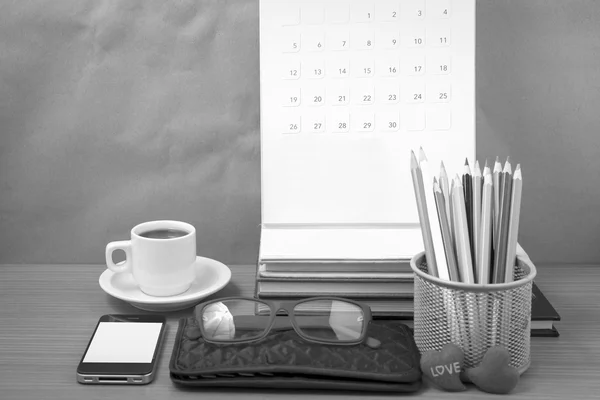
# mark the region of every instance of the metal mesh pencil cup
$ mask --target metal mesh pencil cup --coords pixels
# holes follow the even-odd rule
[[[414,339],[421,353],[431,350],[440,350],[445,345],[450,342],[462,348],[464,355],[464,368],[471,368],[478,365],[489,348],[498,345],[504,346],[511,355],[510,365],[516,368],[521,374],[527,370],[530,364],[530,344],[532,285],[537,270],[530,261],[518,256],[514,271],[514,282],[500,284],[469,284],[446,281],[428,274],[425,252],[421,252],[411,259],[411,267],[415,274],[414,285]]]

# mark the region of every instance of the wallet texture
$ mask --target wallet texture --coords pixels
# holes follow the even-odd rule
[[[382,342],[378,348],[371,348],[365,344],[349,346],[322,345],[308,342],[299,337],[293,329],[282,331],[273,331],[262,341],[244,344],[212,344],[203,340],[200,329],[194,317],[180,319],[170,362],[170,378],[176,384],[186,386],[209,387],[234,387],[353,390],[403,392],[419,391],[421,384],[420,355],[410,329],[399,321],[383,320],[370,321],[368,335]]]

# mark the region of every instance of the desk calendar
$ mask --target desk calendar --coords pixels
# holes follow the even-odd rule
[[[422,246],[409,166],[410,151],[423,147],[433,168],[438,169],[442,159],[449,173],[459,173],[466,158],[475,158],[475,0],[348,0],[298,1],[260,0],[261,168],[262,214],[261,258],[284,258],[303,257],[300,243],[317,258],[373,257],[377,258],[411,258]]]

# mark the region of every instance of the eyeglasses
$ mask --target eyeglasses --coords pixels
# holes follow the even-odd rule
[[[381,344],[378,340],[367,336],[367,329],[372,317],[369,306],[352,300],[335,297],[316,297],[293,301],[271,301],[242,297],[229,297],[202,303],[196,306],[194,313],[200,327],[203,338],[210,343],[246,343],[262,340],[273,330],[286,330],[293,329],[303,339],[309,342],[337,345],[355,345],[365,342],[369,347],[376,348]],[[283,310],[287,315],[276,315]]]

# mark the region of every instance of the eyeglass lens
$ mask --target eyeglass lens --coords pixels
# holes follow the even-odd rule
[[[248,340],[256,338],[262,335],[267,328],[271,314],[270,308],[263,303],[255,301],[242,299],[240,300],[228,300],[216,302],[209,304],[203,309],[202,320],[205,335],[207,339],[217,341]]]
[[[321,340],[347,342],[355,341],[360,338],[365,328],[364,314],[362,309],[355,304],[339,300],[316,299],[299,303],[295,306],[294,311],[296,323],[302,334],[310,338]]]

